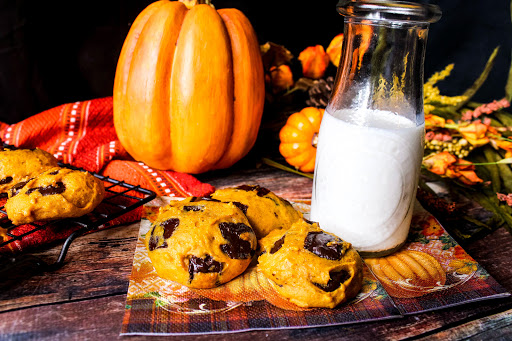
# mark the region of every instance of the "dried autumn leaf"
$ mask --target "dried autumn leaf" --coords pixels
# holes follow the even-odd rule
[[[332,40],[326,50],[326,52],[328,55],[331,62],[337,67],[339,66],[344,35],[343,36],[343,33],[336,35]]]
[[[292,87],[294,83],[293,79],[293,75],[291,70],[289,66],[285,64],[278,66],[279,67],[274,66],[270,68],[269,73],[265,77],[266,84],[270,84],[273,92],[277,93]]]
[[[466,126],[458,128],[460,132],[467,141],[474,146],[477,147],[483,146],[489,142],[489,138],[486,135],[488,130],[488,126],[478,121],[476,121]]]
[[[431,172],[440,175],[445,175],[447,170],[449,166],[457,161],[457,158],[448,152],[440,152],[442,153],[433,154],[427,157],[423,161],[423,165]]]
[[[443,118],[439,116],[431,114],[425,116],[425,124],[428,128],[429,126],[438,127],[444,127],[446,122],[447,121]]]
[[[308,47],[300,53],[298,58],[302,64],[302,68],[304,76],[309,78],[318,79],[324,76],[325,71],[329,64],[329,57],[326,53],[324,49],[321,45],[317,45]]]
[[[511,158],[512,156],[512,143],[511,141],[503,140],[493,140],[493,144],[497,145],[495,146],[502,149],[506,151],[505,158]]]
[[[261,51],[264,68],[265,71],[269,71],[273,67],[279,67],[280,65],[289,63],[293,58],[293,56],[291,52],[283,46],[270,42],[268,42],[260,46],[260,51]]]

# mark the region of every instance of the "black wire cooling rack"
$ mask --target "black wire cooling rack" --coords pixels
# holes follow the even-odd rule
[[[4,214],[0,221],[0,229],[3,229],[5,236],[2,240],[0,236],[0,249],[8,244],[27,238],[36,232],[61,226],[74,230],[65,240],[57,260],[53,264],[49,264],[37,258],[36,264],[44,271],[54,270],[62,266],[71,243],[77,238],[85,234],[99,229],[103,227],[107,227],[109,222],[139,207],[152,200],[156,197],[156,192],[133,185],[95,173],[90,173],[102,180],[105,186],[105,197],[99,205],[90,213],[78,218],[69,218],[44,222],[36,222],[29,224],[23,225],[23,228],[13,225],[7,217],[4,206],[0,206],[0,212]],[[68,164],[59,163],[59,166],[85,172],[85,170]],[[4,253],[3,258],[8,258],[7,263],[14,263],[17,256],[6,256]],[[16,149],[15,147],[3,145],[5,148]]]

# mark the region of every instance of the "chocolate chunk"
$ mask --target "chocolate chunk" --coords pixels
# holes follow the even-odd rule
[[[43,197],[44,196],[59,194],[63,193],[65,191],[66,187],[62,182],[57,182],[55,186],[51,185],[32,188],[26,191],[25,194],[30,195],[32,192],[39,191]]]
[[[2,185],[10,183],[13,181],[13,178],[9,176],[5,178],[0,180],[0,185]]]
[[[164,228],[163,237],[166,239],[170,238],[174,232],[177,227],[179,226],[180,222],[179,218],[171,218],[161,223],[161,226]]]
[[[150,238],[148,248],[149,246],[149,251],[152,251],[156,249],[163,248],[167,248],[168,246],[167,241],[166,243],[165,239],[161,246],[157,246],[160,239],[161,238],[156,237],[152,235]]]
[[[189,212],[187,211],[192,211],[196,212],[199,211],[203,211],[204,207],[205,206],[199,205],[197,206],[185,206],[184,205],[183,210]]]
[[[319,232],[309,232],[305,239],[304,244],[304,248],[309,251],[320,257],[331,260],[340,260],[344,252],[343,247],[343,241],[340,239],[326,233],[318,231]]]
[[[34,179],[35,178],[31,178],[25,181],[20,182],[13,186],[10,190],[11,197],[12,197],[18,194],[21,189],[30,181]]]
[[[220,200],[214,199],[209,195],[201,197],[192,197],[190,200],[190,202],[207,201],[217,202],[221,202]]]
[[[235,188],[246,191],[257,191],[257,195],[261,197],[265,196],[266,194],[270,193],[270,190],[267,189],[258,185],[241,185]]]
[[[152,250],[156,249],[158,242],[158,238],[154,237],[156,236],[151,235],[149,241],[148,245],[149,251],[154,251]]]
[[[189,268],[188,266],[189,274],[189,280],[192,281],[195,273],[220,273],[223,268],[223,264],[214,260],[211,256],[207,254],[205,258],[195,257],[197,256],[191,256],[189,260]]]
[[[307,223],[311,225],[313,225],[315,222],[309,220],[305,218],[302,219]],[[317,224],[318,226],[318,223]]]
[[[239,208],[244,214],[248,214],[247,213],[248,206],[243,204],[239,202],[232,202],[235,206]]]
[[[340,287],[340,285],[350,278],[350,274],[346,271],[342,270],[337,272],[333,271],[329,272],[330,278],[328,282],[325,286],[317,283],[313,283],[314,285],[327,292],[331,292],[334,291]]]
[[[284,244],[285,236],[287,235],[283,235],[280,239],[276,241],[270,251],[270,254],[273,254],[280,250],[283,244]]]
[[[242,223],[223,222],[219,224],[219,228],[223,237],[228,241],[228,244],[224,244],[220,245],[221,250],[228,255],[231,259],[246,259],[252,256],[254,252],[249,241],[241,239],[240,235],[247,232],[254,233],[250,227]]]

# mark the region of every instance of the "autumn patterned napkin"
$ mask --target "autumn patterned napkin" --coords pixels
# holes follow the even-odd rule
[[[400,251],[388,257],[365,260],[364,278],[362,290],[353,300],[334,309],[302,309],[279,297],[262,275],[252,266],[242,275],[222,286],[212,289],[190,289],[177,283],[158,277],[149,259],[144,243],[144,238],[159,207],[169,202],[169,198],[159,197],[145,207],[137,243],[127,297],[121,335],[178,335],[204,333],[222,333],[281,328],[302,328],[345,324],[396,318],[409,314],[438,309],[479,300],[510,296],[504,289],[450,237],[434,217],[417,204],[415,208],[409,241]],[[310,208],[308,200],[293,203],[295,207],[307,215]]]

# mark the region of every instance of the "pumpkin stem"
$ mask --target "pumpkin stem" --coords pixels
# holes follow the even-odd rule
[[[178,0],[183,3],[184,3],[187,8],[190,9],[194,6],[200,4],[206,4],[214,8],[214,7],[210,0]]]
[[[318,140],[318,133],[314,133],[311,143],[314,148],[317,148]]]

